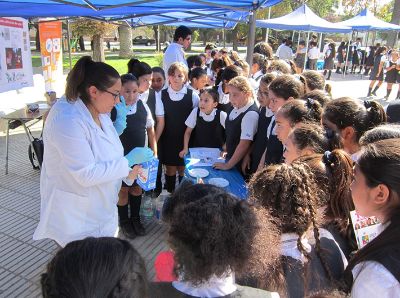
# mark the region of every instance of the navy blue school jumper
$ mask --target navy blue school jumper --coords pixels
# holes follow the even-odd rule
[[[179,157],[179,153],[182,149],[183,145],[184,135],[186,128],[185,121],[193,109],[192,90],[187,89],[187,92],[181,100],[177,101],[172,101],[166,88],[165,90],[162,90],[161,98],[164,106],[164,111],[165,127],[160,139],[161,147],[162,149],[161,160],[164,165],[171,166],[184,166],[184,160]]]
[[[223,111],[227,113],[228,116],[231,111],[232,111],[233,107],[231,103],[229,102],[225,104],[221,103],[218,103],[217,109],[221,111]],[[218,86],[214,86],[213,88],[217,93],[219,97],[218,87],[220,86],[216,85]]]
[[[385,82],[390,83],[396,83],[397,79],[398,70],[395,68],[386,72]],[[389,67],[396,66],[397,66],[397,62],[394,62],[390,60],[389,63]]]
[[[150,110],[154,121],[156,126],[156,116],[155,112],[156,108],[156,101],[155,90],[151,89],[149,89],[149,93],[148,98],[146,103],[148,106]]]
[[[273,135],[272,132],[276,124],[276,120],[271,120],[273,121],[271,125],[271,132],[267,141],[267,147],[266,145],[267,150],[265,158],[265,165],[276,164],[281,163],[283,158],[283,145],[276,135]]]
[[[196,125],[193,130],[191,136],[191,147],[200,147],[217,148],[221,148],[225,142],[225,128],[221,125],[220,116],[221,111],[217,110],[213,121],[209,122],[205,121],[200,115],[200,110],[198,107],[197,112]]]
[[[259,116],[257,132],[254,138],[253,147],[251,155],[250,173],[254,173],[256,172],[261,159],[264,152],[266,148],[268,139],[267,136],[267,130],[272,118],[266,116],[266,107],[262,107],[259,113]]]
[[[381,73],[380,71],[378,78],[377,76],[383,55],[377,55],[374,60],[374,65],[372,71],[370,75],[369,80],[372,80],[383,81],[384,75],[384,65],[382,68]]]
[[[226,124],[225,122],[226,136],[226,143],[227,155],[227,159],[230,159],[233,155],[236,149],[236,148],[240,142],[241,130],[241,125],[243,118],[248,112],[253,111],[257,112],[258,114],[258,108],[255,102],[248,109],[239,115],[233,120],[229,120],[229,114],[227,115]],[[237,168],[240,168],[241,162],[240,160],[236,165]]]

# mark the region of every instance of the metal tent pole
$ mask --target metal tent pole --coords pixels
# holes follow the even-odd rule
[[[365,46],[365,54],[363,58],[362,65],[364,65],[364,73],[366,68],[366,67],[365,63],[366,65],[367,55],[368,42],[369,36],[369,31],[367,31]],[[360,74],[361,76],[361,80],[363,77],[363,72],[361,72]]]
[[[69,20],[67,20],[67,37],[68,45],[69,61],[69,68],[70,72],[72,68],[72,58],[71,53],[70,36],[70,29]]]
[[[269,28],[267,28],[266,35],[266,40],[265,40],[268,44],[269,34]],[[268,10],[268,19],[270,19],[271,13],[271,7],[269,7]]]
[[[255,39],[256,20],[254,11],[250,11],[249,25],[248,43],[247,46],[247,55],[246,60],[249,65],[249,66],[251,70],[252,64],[252,60],[253,50]]]
[[[303,71],[305,71],[307,58],[308,52],[309,41],[308,43],[310,33],[308,30],[307,35],[306,48],[306,52],[304,53],[306,53],[304,58],[304,62]]]

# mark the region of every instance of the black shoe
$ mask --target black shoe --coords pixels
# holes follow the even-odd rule
[[[132,225],[134,230],[136,234],[136,235],[140,236],[144,236],[146,233],[144,228],[142,224],[141,223],[139,218],[132,218]]]
[[[133,226],[130,220],[126,221],[120,222],[120,229],[124,236],[130,239],[134,239],[136,236],[136,234]]]

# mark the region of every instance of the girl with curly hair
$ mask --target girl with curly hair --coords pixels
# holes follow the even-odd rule
[[[273,225],[268,222],[263,223],[257,219],[257,212],[248,203],[237,199],[220,188],[210,185],[195,184],[187,187],[182,187],[173,195],[171,203],[168,208],[168,241],[174,254],[175,270],[178,280],[171,283],[152,283],[150,287],[150,297],[253,297],[277,297],[276,293],[267,292],[262,290],[238,285],[235,282],[235,275],[251,269],[260,263],[271,264],[276,258],[275,249],[267,249],[270,245],[274,247],[276,242]],[[263,262],[253,256],[259,256],[256,251],[264,253]]]
[[[355,208],[360,215],[368,217],[373,216],[377,217],[382,224],[380,234],[356,253],[349,263],[345,273],[347,284],[347,290],[351,292],[352,297],[390,297],[400,297],[400,255],[399,251],[400,243],[400,146],[400,139],[386,139],[369,144],[363,147],[354,169],[354,177],[351,187],[352,196]]]
[[[316,204],[318,193],[318,188],[313,175],[308,166],[302,163],[294,163],[290,165],[283,164],[269,166],[258,172],[252,177],[249,186],[252,200],[259,204],[269,212],[272,220],[276,224],[281,235],[281,259],[274,271],[266,272],[265,280],[269,283],[266,289],[279,291],[281,295],[291,297],[303,297],[312,292],[334,287],[341,276],[347,264],[346,259],[332,235],[326,230],[322,235],[317,223]]]

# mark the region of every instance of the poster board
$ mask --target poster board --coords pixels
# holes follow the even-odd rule
[[[26,87],[33,86],[33,76],[31,54],[30,47],[28,23],[24,18],[6,18],[0,17],[0,92],[19,89]]]
[[[353,227],[358,247],[360,249],[377,237],[382,229],[381,224],[377,218],[372,216],[373,217],[364,217],[358,214],[357,211],[351,211],[350,214]]]
[[[58,21],[52,22],[43,22],[39,23],[39,33],[41,53],[42,67],[43,74],[45,85],[46,92],[50,92],[55,90],[54,85],[56,81],[62,79],[63,74],[62,53],[62,22]]]

